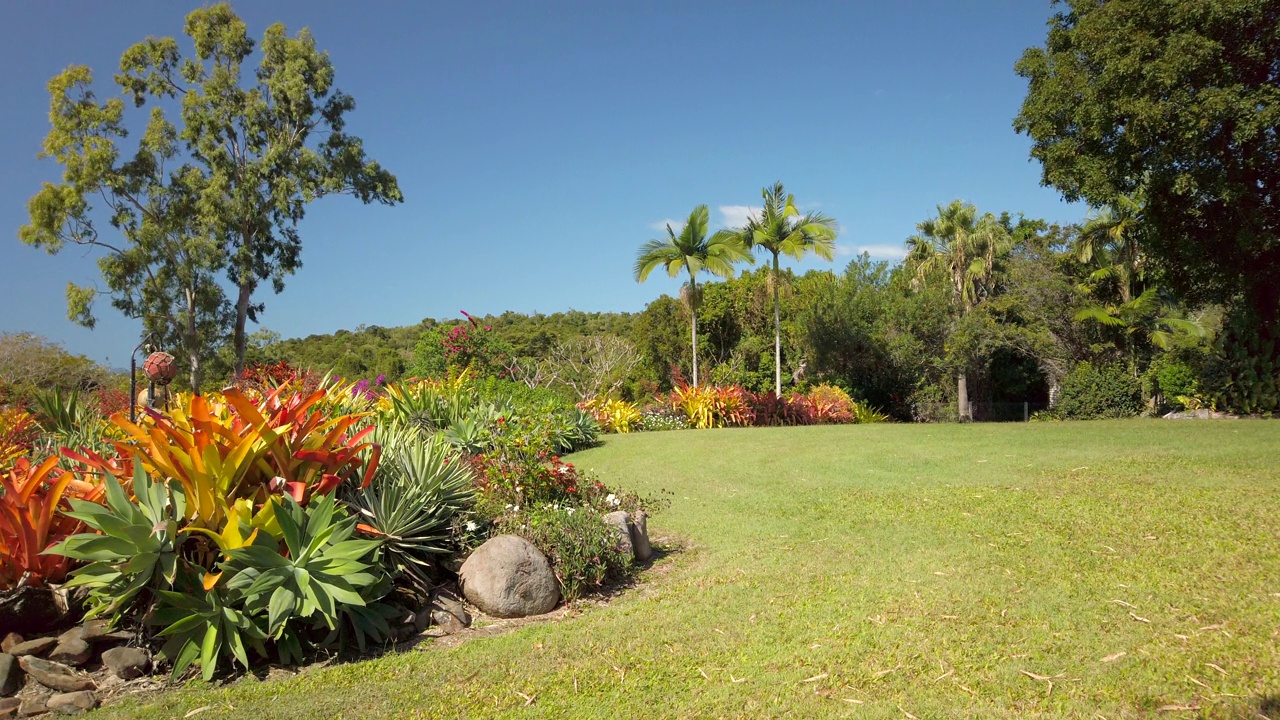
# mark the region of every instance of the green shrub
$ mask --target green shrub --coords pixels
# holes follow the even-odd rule
[[[614,530],[604,522],[603,518],[590,507],[576,508],[555,505],[544,505],[528,511],[515,531],[527,539],[548,557],[565,599],[569,601],[576,599],[591,589],[600,587],[608,581],[625,576],[631,570],[632,556],[619,546]]]
[[[1077,364],[1062,382],[1059,400],[1055,409],[1063,419],[1085,419],[1134,417],[1142,412],[1141,388],[1138,381],[1117,365],[1094,365],[1088,362],[1082,362]]]
[[[1156,385],[1159,392],[1170,398],[1181,396],[1190,396],[1195,394],[1197,382],[1197,373],[1187,364],[1177,361],[1163,361],[1156,363],[1155,372]]]

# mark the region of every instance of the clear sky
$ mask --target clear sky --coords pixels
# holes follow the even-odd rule
[[[338,197],[314,203],[302,225],[303,266],[278,297],[266,293],[262,325],[290,338],[367,325],[397,326],[469,312],[635,311],[680,285],[659,273],[640,286],[630,274],[637,247],[702,202],[710,206],[713,229],[741,218],[765,185],[781,178],[800,206],[833,215],[841,226],[836,263],[808,260],[795,268],[840,267],[862,249],[877,258],[896,258],[915,225],[952,198],[1059,222],[1078,221],[1085,212],[1039,184],[1039,166],[1028,159],[1029,140],[1011,130],[1026,84],[1011,69],[1024,48],[1043,43],[1049,0],[869,0],[769,2],[340,2],[276,0],[238,4],[254,38],[276,20],[293,32],[306,25],[336,64],[338,86],[358,101],[348,123],[371,155],[398,176],[406,203],[391,208]],[[28,198],[60,168],[35,156],[48,129],[46,81],[68,64],[88,64],[95,72],[100,97],[119,92],[110,79],[125,48],[149,35],[178,36],[191,2],[0,2],[0,269],[0,332],[33,331],[116,367],[125,367],[141,326],[100,301],[98,329],[83,330],[65,319],[65,285],[98,279],[94,258],[74,247],[53,258],[17,240]]]

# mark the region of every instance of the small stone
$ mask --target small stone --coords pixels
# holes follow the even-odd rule
[[[24,656],[19,659],[19,663],[24,671],[42,685],[48,688],[66,693],[92,689],[96,686],[89,676],[79,673],[70,667],[34,656]]]
[[[112,674],[124,680],[131,680],[145,675],[150,668],[151,660],[149,655],[144,649],[133,647],[117,647],[106,650],[102,655],[102,663]]]
[[[76,636],[68,636],[72,631],[65,632],[56,646],[47,657],[51,661],[77,667],[85,664],[93,655],[91,647],[87,641],[79,637],[79,628],[74,630]]]
[[[10,649],[9,653],[17,657],[28,655],[43,657],[52,649],[57,645],[58,641],[56,637],[45,637],[26,641],[15,645]]]
[[[65,631],[56,637],[59,643],[68,642],[74,640],[84,640],[84,627],[76,626]]]
[[[94,619],[85,622],[79,629],[79,636],[83,639],[89,642],[95,642],[111,634],[110,626],[107,621],[100,619]]]
[[[451,615],[458,621],[461,630],[471,625],[471,617],[462,603],[453,593],[447,590],[439,590],[432,601],[431,606],[433,613],[433,620],[436,613],[443,613]],[[442,621],[436,620],[437,624],[444,625]]]
[[[46,703],[49,710],[63,715],[76,715],[85,713],[97,707],[97,698],[91,691],[77,691],[52,695]]]
[[[431,616],[437,626],[447,634],[456,634],[465,630],[467,626],[457,617],[449,612],[441,610],[433,610]]]
[[[18,712],[23,701],[19,698],[5,698],[0,700],[0,718],[14,717]]]
[[[10,632],[4,636],[3,640],[0,640],[0,652],[11,653],[13,647],[25,641],[24,640],[23,636],[15,632]]]
[[[50,695],[45,694],[28,697],[23,699],[18,711],[18,717],[25,717],[43,714],[48,711],[47,704]]]
[[[634,556],[634,548],[630,526],[631,522],[630,515],[625,511],[620,510],[608,513],[604,517],[604,522],[612,528],[617,538],[617,545],[627,556]]]
[[[652,547],[648,537],[647,528],[647,513],[643,510],[638,510],[631,514],[631,537],[636,559],[643,562],[649,560],[652,556]]]
[[[22,686],[23,674],[16,657],[6,653],[0,653],[0,697],[7,697],[16,693]]]

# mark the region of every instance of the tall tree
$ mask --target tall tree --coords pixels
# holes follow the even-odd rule
[[[707,236],[709,213],[706,205],[698,205],[690,214],[678,235],[668,223],[666,227],[667,237],[648,241],[640,247],[634,267],[636,282],[644,282],[654,269],[662,265],[671,277],[676,277],[683,271],[689,274],[688,304],[691,317],[692,359],[693,382],[696,387],[699,383],[697,339],[697,312],[700,298],[696,275],[703,272],[722,277],[733,277],[735,263],[752,259],[739,238],[720,234],[711,237]]]
[[[1031,155],[1043,164],[1043,182],[1060,190],[1067,199],[1102,206],[1141,188],[1145,196],[1144,223],[1150,225],[1146,250],[1172,287],[1189,301],[1246,302],[1275,337],[1280,337],[1280,188],[1280,30],[1280,4],[1272,0],[1201,0],[1197,2],[1152,2],[1148,0],[1059,0],[1044,46],[1026,50],[1015,70],[1029,81],[1028,93],[1013,126],[1033,140]]]
[[[775,341],[775,393],[781,396],[781,331],[779,289],[780,274],[779,259],[784,254],[798,260],[811,252],[826,260],[834,259],[834,241],[838,232],[835,220],[819,212],[811,212],[801,215],[795,204],[794,196],[786,193],[782,182],[778,181],[771,187],[762,189],[763,207],[759,213],[749,218],[746,224],[739,228],[721,230],[715,237],[739,243],[748,248],[759,248],[772,255],[771,274],[773,293]]]
[[[243,64],[256,49],[245,24],[225,2],[193,11],[187,16],[184,31],[194,43],[194,57],[184,59],[174,38],[149,38],[125,51],[115,80],[137,107],[152,103],[151,120],[135,157],[123,163],[115,142],[127,136],[120,99],[98,104],[90,88],[93,79],[87,67],[72,66],[51,82],[53,128],[43,152],[66,166],[62,185],[47,184],[29,203],[32,223],[21,230],[22,240],[55,251],[65,241],[96,245],[115,257],[102,271],[114,303],[133,318],[173,315],[184,300],[204,309],[183,317],[201,338],[222,325],[223,302],[209,279],[224,271],[233,287],[231,339],[237,373],[243,368],[248,321],[256,321],[265,305],[253,297],[262,282],[281,292],[285,278],[300,266],[301,239],[297,228],[310,202],[329,194],[350,194],[365,202],[398,203],[403,200],[394,176],[365,156],[361,139],[346,132],[346,114],[355,107],[354,99],[333,87],[334,67],[306,29],[290,38],[282,24],[271,25],[262,37],[260,61],[248,86],[242,82]],[[115,245],[98,237],[88,197],[101,195],[125,243]],[[72,289],[73,313],[88,322],[88,290]],[[180,129],[165,117],[173,99],[179,100]]]
[[[952,293],[953,313],[957,324],[993,292],[997,260],[1011,249],[1012,240],[1008,229],[990,212],[979,217],[975,206],[955,200],[945,206],[938,206],[938,217],[917,224],[918,233],[907,240],[907,261],[914,270],[917,283],[926,283],[930,278],[945,277]],[[961,420],[972,419],[968,396],[965,357],[957,360],[957,402]]]
[[[103,251],[98,264],[113,305],[127,316],[142,320],[144,330],[166,347],[176,348],[186,364],[192,388],[199,389],[206,363],[228,335],[229,305],[217,278],[227,256],[220,244],[192,222],[206,179],[196,167],[183,163],[176,130],[159,107],[155,108],[132,156],[124,158],[117,143],[128,136],[123,122],[124,104],[118,97],[99,104],[90,88],[93,76],[87,67],[71,66],[49,82],[51,129],[39,156],[53,158],[65,167],[61,184],[47,183],[28,203],[30,223],[19,230],[21,240],[55,255],[68,243]],[[90,329],[97,323],[92,309],[99,290],[67,284],[68,318]],[[89,197],[100,196],[121,239],[100,236]]]

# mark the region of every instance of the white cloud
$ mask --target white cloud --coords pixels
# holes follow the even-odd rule
[[[751,219],[757,217],[762,208],[742,205],[724,205],[718,206],[718,210],[722,215],[722,226],[732,228],[740,227],[744,225]]]
[[[670,225],[672,231],[678,234],[683,230],[686,220],[664,219],[649,224],[651,230],[665,233],[667,225]]]
[[[902,245],[884,244],[856,245],[836,244],[836,252],[837,256],[855,256],[866,252],[872,259],[893,260],[902,260],[906,255],[906,248]]]

